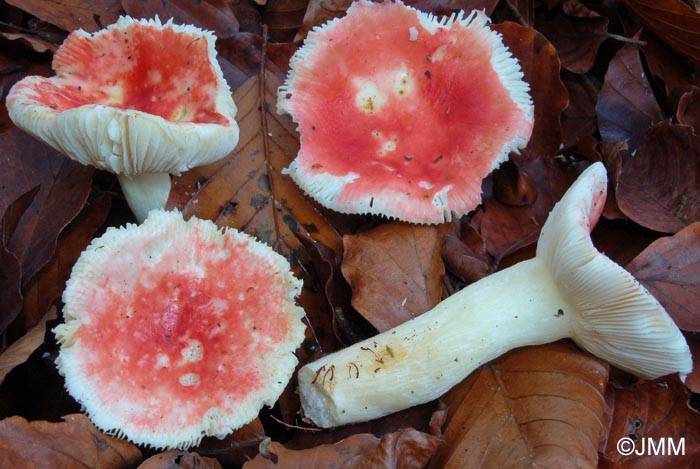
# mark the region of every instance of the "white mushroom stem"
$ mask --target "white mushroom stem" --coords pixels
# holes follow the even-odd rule
[[[139,223],[143,222],[151,210],[158,209],[164,209],[168,200],[171,187],[171,179],[169,173],[146,173],[127,175],[122,173],[118,175],[118,179],[127,202]]]
[[[439,397],[479,366],[514,348],[572,338],[579,346],[621,368],[644,378],[653,378],[675,372],[686,374],[692,370],[692,359],[684,337],[660,304],[624,269],[596,250],[590,239],[590,228],[597,220],[604,204],[607,179],[603,164],[594,164],[583,173],[553,210],[541,233],[536,257],[484,278],[445,300],[428,312],[395,328],[301,367],[298,376],[300,395],[305,416],[323,428],[374,419]]]

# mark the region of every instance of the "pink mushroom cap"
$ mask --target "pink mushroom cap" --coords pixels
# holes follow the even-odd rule
[[[343,213],[373,213],[419,223],[440,223],[472,210],[481,202],[481,183],[486,176],[508,158],[508,154],[526,145],[533,128],[533,105],[519,64],[502,43],[501,35],[487,27],[488,19],[482,12],[460,13],[447,18],[438,18],[406,6],[399,1],[379,3],[360,0],[351,5],[346,15],[310,32],[305,42],[292,59],[290,73],[278,93],[278,110],[289,113],[298,125],[301,147],[287,172],[304,191],[325,206]]]
[[[286,259],[264,244],[233,229],[220,230],[213,222],[193,218],[186,222],[179,212],[152,211],[143,224],[110,229],[102,236],[95,239],[77,261],[63,295],[65,323],[54,328],[61,347],[57,363],[70,394],[81,403],[96,426],[139,443],[158,448],[184,448],[198,444],[203,436],[222,437],[256,418],[263,405],[272,406],[286,386],[298,361],[294,352],[304,338],[303,310],[294,303],[302,282],[294,277]]]

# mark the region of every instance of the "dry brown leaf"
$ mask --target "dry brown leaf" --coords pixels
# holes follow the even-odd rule
[[[626,267],[659,301],[681,329],[696,332],[700,331],[700,222],[696,222],[677,233],[675,236],[662,238],[653,243],[630,263]]]
[[[575,74],[562,70],[562,80],[566,87],[570,98],[569,106],[564,111],[561,118],[563,144],[566,147],[576,145],[579,139],[585,137],[593,135],[597,132],[597,119],[595,110],[595,106],[598,98],[598,88],[592,79],[585,75]]]
[[[288,116],[279,116],[276,112],[276,92],[282,78],[268,71],[262,81],[254,76],[233,94],[238,107],[237,119],[240,129],[240,139],[235,152],[225,159],[211,165],[195,168],[174,179],[168,206],[181,209],[185,215],[214,220],[218,225],[235,227],[255,236],[289,257],[294,257],[294,252],[302,247],[295,232],[300,232],[337,252],[342,250],[341,239],[320,208],[300,190],[288,176],[281,174],[282,169],[288,167],[298,150],[299,144],[295,126]]]
[[[515,350],[477,371],[446,394],[443,399],[448,406],[448,417],[444,437],[446,444],[439,448],[431,464],[431,468],[566,467],[596,467],[598,440],[603,432],[604,392],[608,376],[608,367],[604,362],[580,350],[567,340],[552,344]]]
[[[66,31],[72,31],[81,28],[88,32],[94,32],[116,21],[123,12],[120,0],[100,0],[87,2],[82,0],[57,0],[53,1],[35,0],[10,0],[6,2]]]
[[[239,31],[239,23],[231,8],[226,0],[207,0],[203,1],[183,0],[120,0],[125,12],[134,18],[153,18],[157,15],[163,23],[172,18],[176,24],[191,24],[203,29],[214,31],[218,38],[228,38]]]
[[[681,96],[676,114],[677,119],[680,124],[692,127],[695,134],[700,135],[700,87],[694,86],[691,90]]]
[[[634,157],[624,159],[616,190],[618,204],[623,213],[631,219],[646,228],[665,233],[674,233],[696,221],[700,221],[700,135],[694,135],[691,127],[662,123],[647,131],[645,144],[639,148]]]
[[[630,150],[636,149],[644,140],[645,132],[654,124],[664,119],[664,115],[645,76],[637,45],[627,44],[613,58],[606,73],[604,83],[601,89],[596,109],[601,137],[606,141],[627,141]]]
[[[525,27],[512,23],[507,22],[493,27],[498,32],[502,34],[504,43],[519,61],[524,74],[524,80],[530,84],[532,100],[534,104],[535,114],[533,132],[527,147],[529,152],[538,157],[555,156],[559,151],[561,140],[561,133],[560,116],[569,103],[567,91],[560,77],[560,64],[556,49],[543,35],[534,29]]]
[[[599,46],[607,37],[609,20],[588,9],[577,0],[565,0],[561,9],[557,8],[538,15],[536,25],[539,31],[549,39],[557,50],[562,67],[574,73],[581,74],[588,72],[595,62]]]
[[[441,300],[442,278],[444,267],[440,254],[444,229],[432,226],[415,225],[397,222],[385,224],[366,233],[344,236],[344,258],[341,268],[344,276],[353,289],[352,305],[380,332],[384,331],[415,317],[430,309]]]
[[[138,466],[138,469],[221,469],[221,464],[214,458],[203,457],[196,453],[184,451],[172,450],[152,456]]]
[[[17,366],[25,362],[29,357],[44,341],[46,329],[46,322],[56,319],[57,315],[56,308],[52,307],[45,315],[38,324],[31,329],[22,337],[14,342],[0,354],[0,384],[9,372]]]
[[[25,43],[35,51],[40,53],[45,52],[55,52],[58,46],[47,40],[35,35],[23,33],[6,33],[2,32],[0,36],[13,41],[19,41]]]
[[[624,0],[625,5],[634,13],[640,17],[644,24],[673,48],[677,52],[696,61],[700,60],[700,14],[692,9],[681,0]]]
[[[63,417],[63,422],[56,423],[43,421],[29,422],[20,416],[10,417],[0,421],[0,467],[6,468],[35,467],[46,467],[48,462],[54,467],[85,467],[94,468],[99,467],[104,469],[130,467],[139,463],[142,458],[140,450],[131,443],[108,436],[97,430],[85,415],[76,414]]]
[[[276,42],[289,42],[293,41],[304,20],[304,16],[307,9],[308,0],[267,0],[262,19],[263,23],[268,25],[269,36],[271,41]]]
[[[602,446],[600,468],[616,468],[620,467],[644,469],[661,468],[688,468],[697,467],[697,463],[700,459],[700,415],[688,407],[688,396],[685,388],[676,375],[654,381],[641,381],[630,387],[622,389],[610,388],[606,396],[607,406],[610,410],[610,425],[606,441]],[[638,446],[632,454],[624,457],[618,450],[618,442],[623,438],[629,438]],[[650,440],[657,445],[662,441],[666,452],[662,455],[647,454],[641,444],[642,439],[647,446]],[[677,446],[684,440],[685,455],[672,455],[668,446],[669,438]]]
[[[394,467],[410,469],[419,469],[425,467],[436,449],[440,444],[440,440],[433,436],[410,428],[384,435],[381,439],[367,433],[354,435],[334,444],[319,445],[313,448],[301,450],[291,450],[276,442],[267,441],[261,445],[260,454],[255,459],[244,465],[244,469],[261,469],[277,467],[307,469],[318,469],[334,467],[353,468],[385,468]]]

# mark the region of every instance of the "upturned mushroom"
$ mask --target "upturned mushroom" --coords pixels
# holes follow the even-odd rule
[[[509,153],[525,147],[533,129],[533,105],[519,64],[503,44],[500,34],[487,27],[488,19],[483,12],[459,13],[447,18],[438,18],[406,6],[401,1],[377,3],[360,0],[351,5],[346,15],[311,31],[304,44],[294,55],[286,82],[278,90],[278,111],[292,115],[300,134],[300,150],[287,172],[304,191],[323,205],[343,213],[372,213],[418,223],[439,223],[472,210],[480,203],[482,180],[508,158]]]
[[[437,398],[478,367],[513,348],[571,338],[582,348],[618,367],[642,378],[653,378],[677,372],[683,376],[692,370],[692,359],[685,338],[659,303],[628,272],[594,248],[589,233],[603,210],[607,184],[606,171],[600,162],[585,170],[554,208],[542,229],[535,257],[488,276],[444,300],[431,310],[399,326],[306,365],[298,371],[299,391],[305,416],[322,428],[373,419]]]
[[[77,261],[63,295],[65,323],[54,328],[61,347],[57,364],[69,393],[80,403],[98,428],[156,448],[185,448],[196,444],[205,436],[222,437],[254,419],[263,405],[272,406],[285,388],[298,362],[294,352],[304,338],[303,310],[294,303],[302,282],[294,277],[286,259],[267,246],[234,229],[220,230],[214,223],[194,218],[184,222],[181,213],[153,210],[143,224],[110,229],[90,244]]]
[[[78,162],[117,174],[125,196],[137,219],[141,222],[152,208],[164,208],[171,188],[170,174],[178,174],[194,167],[210,163],[228,155],[237,144],[239,132],[235,119],[236,107],[216,58],[214,34],[189,25],[163,24],[158,20],[137,20],[122,16],[117,22],[94,34],[80,30],[72,32],[55,53],[52,65],[56,75],[50,78],[31,76],[19,81],[10,91],[6,100],[10,118],[20,128]]]

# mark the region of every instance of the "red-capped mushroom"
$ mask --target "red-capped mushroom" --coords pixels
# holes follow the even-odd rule
[[[143,220],[150,209],[164,207],[170,188],[170,175],[218,160],[231,152],[238,142],[238,127],[235,121],[236,108],[216,58],[214,34],[189,25],[162,24],[159,20],[136,20],[123,16],[117,22],[92,35],[80,30],[72,32],[55,53],[52,65],[56,75],[49,78],[33,76],[21,80],[8,93],[7,104],[10,117],[17,126],[77,161],[118,174],[124,193],[138,220]]]
[[[61,347],[57,363],[70,394],[85,407],[87,414],[99,428],[156,448],[185,448],[196,444],[206,435],[222,437],[255,418],[263,405],[272,406],[287,384],[298,361],[294,352],[304,338],[303,310],[294,303],[302,283],[292,275],[288,261],[267,246],[234,229],[221,230],[212,222],[193,218],[185,222],[179,212],[152,211],[143,224],[110,229],[92,242],[76,263],[63,295],[65,323],[54,328]]]
[[[481,181],[513,152],[526,145],[533,127],[533,106],[519,64],[502,43],[501,36],[487,27],[488,18],[481,12],[463,13],[440,19],[396,2],[373,3],[361,0],[352,4],[346,15],[310,32],[303,46],[294,55],[287,81],[278,91],[278,109],[293,116],[301,136],[301,148],[287,172],[302,189],[325,206],[344,213],[374,213],[418,223],[439,223],[472,210],[481,202]]]

